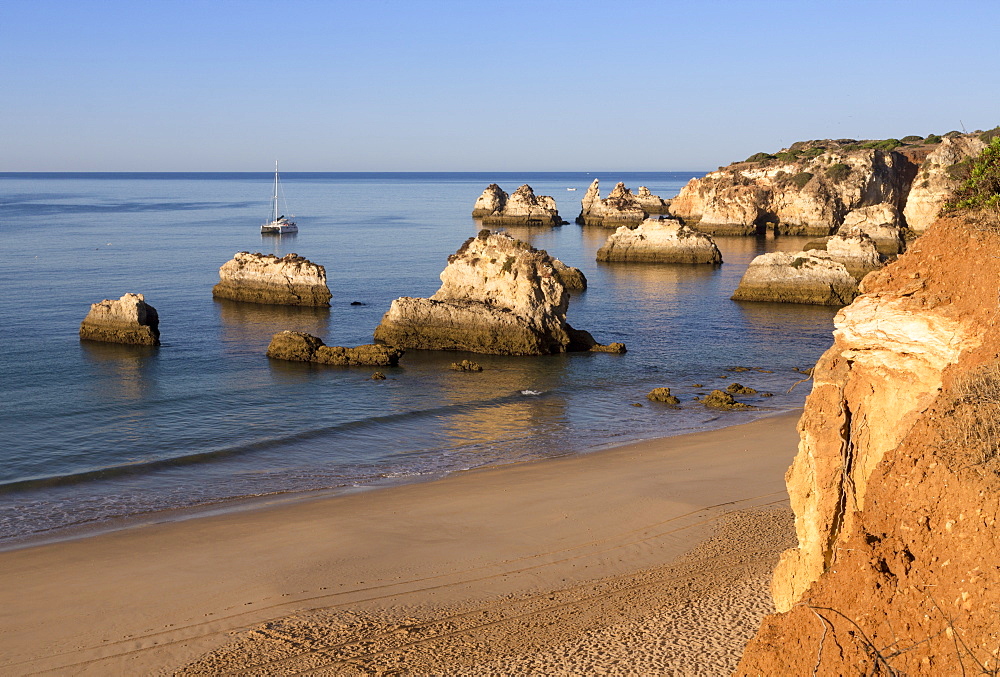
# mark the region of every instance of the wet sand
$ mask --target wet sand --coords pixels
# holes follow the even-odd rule
[[[768,611],[767,578],[779,552],[793,542],[783,474],[797,450],[796,412],[714,431],[649,441],[587,455],[464,472],[439,481],[276,505],[262,505],[231,513],[150,524],[75,540],[0,553],[0,671],[4,674],[302,674],[368,674],[389,671],[416,674],[720,674],[732,669],[761,615]]]

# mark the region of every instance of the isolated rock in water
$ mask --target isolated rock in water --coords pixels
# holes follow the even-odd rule
[[[460,362],[452,363],[450,367],[453,370],[467,372],[479,372],[483,371],[482,366],[476,362],[465,359]]]
[[[558,213],[555,201],[551,196],[536,196],[530,186],[526,184],[521,186],[510,197],[496,184],[491,184],[474,204],[473,218],[481,218],[483,224],[499,226],[507,225],[518,226],[557,226],[564,223]]]
[[[734,382],[726,388],[726,392],[734,395],[739,394],[748,395],[757,394],[758,391],[753,388],[743,385],[737,382]]]
[[[79,333],[80,339],[106,342],[143,345],[159,345],[158,315],[155,309],[144,301],[144,294],[127,293],[117,300],[105,300],[91,305],[90,310],[80,326]]]
[[[672,405],[679,405],[680,401],[678,398],[672,395],[670,389],[665,387],[659,387],[655,388],[647,394],[647,399]]]
[[[886,256],[897,256],[905,251],[905,235],[906,229],[901,226],[899,211],[894,205],[881,204],[872,206],[860,208],[850,212],[846,215],[838,233],[842,234],[858,230],[862,231],[874,241],[880,253]]]
[[[858,283],[843,264],[833,260],[827,252],[812,251],[794,253],[776,252],[758,256],[752,261],[732,297],[733,300],[799,303],[823,305],[847,305],[858,295]]]
[[[286,330],[273,335],[266,354],[271,358],[291,361],[312,362],[340,366],[396,366],[400,358],[404,353],[402,349],[391,346],[368,344],[352,348],[329,346],[325,346],[322,340],[307,333]]]
[[[620,181],[606,198],[600,199],[599,182],[596,178],[581,201],[582,205],[581,213],[576,220],[578,224],[592,226],[600,226],[612,228],[623,226],[636,226],[650,215],[635,196]]]
[[[596,257],[598,261],[616,261],[670,263],[700,263],[717,264],[722,262],[721,254],[711,236],[692,229],[673,219],[646,219],[635,228],[619,227],[598,251]]]
[[[879,252],[874,240],[858,228],[841,231],[836,235],[830,237],[826,243],[826,251],[832,260],[842,263],[850,274],[858,280],[870,272],[882,268],[886,262]]]
[[[751,409],[754,407],[738,402],[731,394],[717,389],[712,391],[706,396],[700,402],[707,407],[726,410],[747,409]]]
[[[472,214],[473,218],[481,218],[503,210],[508,198],[508,194],[499,187],[498,184],[492,183],[487,187],[479,198],[475,202]]]
[[[213,296],[238,301],[267,304],[310,306],[329,306],[331,294],[327,286],[325,268],[293,253],[280,258],[259,253],[239,252],[219,269],[220,281],[213,289]]]
[[[659,196],[651,194],[649,190],[646,186],[639,186],[635,199],[647,214],[652,215],[669,214],[669,200],[664,200]]]
[[[570,295],[556,271],[555,258],[503,233],[484,230],[461,246],[441,274],[442,287],[429,299],[405,297],[395,300],[375,331],[376,342],[410,348],[441,350],[462,350],[479,353],[534,355],[593,349],[599,347],[588,332],[572,329],[565,319]]]
[[[906,200],[903,212],[908,228],[917,233],[922,233],[929,225],[935,221],[942,207],[953,195],[967,175],[967,168],[960,164],[979,155],[985,146],[985,142],[975,135],[961,135],[944,138],[934,151],[929,154],[920,166]]]

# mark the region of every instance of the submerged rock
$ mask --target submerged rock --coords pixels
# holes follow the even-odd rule
[[[722,262],[721,254],[713,239],[708,235],[687,227],[677,220],[661,218],[659,219],[646,219],[635,228],[619,227],[598,251],[596,257],[598,261],[617,261],[663,263],[698,263],[717,264]]]
[[[79,332],[80,339],[115,343],[159,346],[158,312],[153,307],[145,302],[143,293],[126,293],[117,300],[106,299],[92,305],[87,315],[80,325]]]
[[[748,395],[757,394],[758,391],[753,388],[743,385],[737,382],[734,382],[726,388],[726,392],[734,395],[739,394]]]
[[[266,304],[310,306],[329,306],[331,295],[327,285],[325,268],[293,253],[280,258],[259,253],[239,252],[219,269],[220,281],[213,289],[213,296],[237,301]]]
[[[479,372],[483,371],[483,367],[476,362],[464,359],[460,362],[452,363],[450,367],[453,370],[467,372]]]
[[[452,256],[441,275],[442,287],[430,298],[403,297],[395,300],[375,331],[375,341],[409,348],[517,355],[535,355],[606,348],[598,345],[589,333],[573,329],[566,321],[569,294],[557,271],[556,259],[504,233],[484,230],[471,238]]]
[[[828,252],[819,251],[793,253],[781,252],[768,253],[757,257],[752,261],[731,298],[740,301],[762,301],[841,306],[850,303],[858,294],[858,281],[850,274],[844,264],[833,260]]]
[[[659,387],[655,388],[647,394],[647,399],[652,401],[661,402],[672,405],[679,405],[680,401],[677,397],[672,395],[670,389],[666,387]]]
[[[326,346],[322,340],[307,333],[286,330],[273,335],[266,354],[271,358],[291,361],[310,362],[340,366],[396,366],[404,350],[392,346],[368,344],[352,348],[333,346]]]
[[[712,391],[700,401],[707,407],[718,409],[731,410],[737,410],[754,409],[749,405],[739,402],[729,393],[717,389]]]
[[[577,224],[592,226],[600,226],[614,228],[621,226],[636,226],[649,216],[642,204],[622,182],[618,182],[607,198],[600,199],[599,182],[596,178],[590,186],[581,201],[582,205],[581,213],[576,220]]]
[[[502,226],[559,226],[566,222],[559,216],[555,200],[551,196],[535,195],[532,188],[526,184],[521,186],[510,196],[496,184],[490,184],[474,205],[472,214],[474,218],[481,218],[483,225]]]

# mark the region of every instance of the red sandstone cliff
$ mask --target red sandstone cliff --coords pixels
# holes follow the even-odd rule
[[[997,674],[1000,664],[1000,538],[996,522],[1000,508],[1000,359],[1000,221],[995,217],[953,217],[937,221],[898,262],[865,278],[861,296],[837,315],[834,345],[820,358],[800,426],[800,452],[786,475],[800,547],[784,553],[771,586],[779,613],[768,617],[747,648],[737,675]]]

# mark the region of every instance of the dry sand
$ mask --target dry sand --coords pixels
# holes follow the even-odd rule
[[[80,539],[0,553],[0,674],[454,674],[725,674],[735,666],[745,642],[769,608],[767,578],[778,552],[791,544],[791,522],[782,478],[797,446],[796,412],[710,432],[650,441],[588,455],[461,473],[436,482],[274,505],[181,521],[166,521]]]

